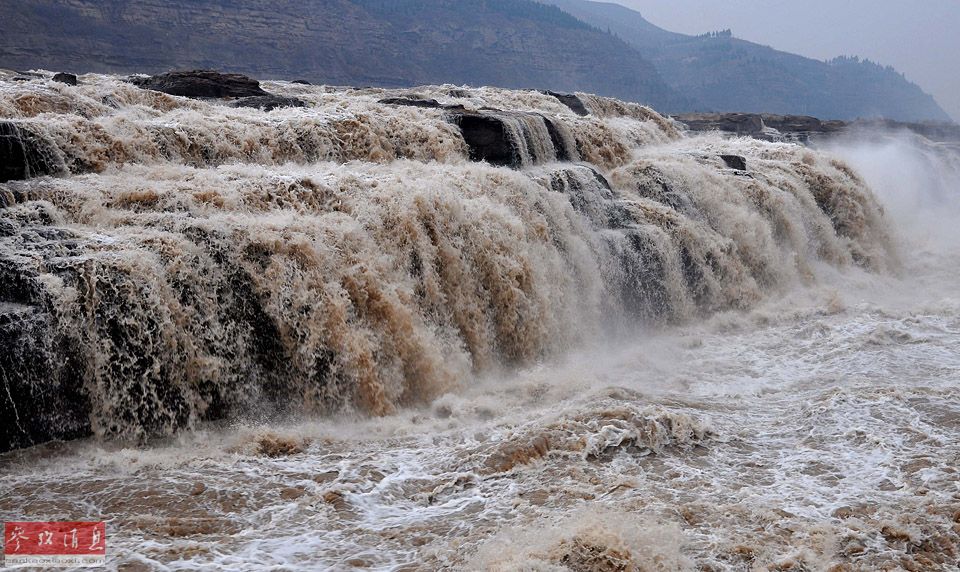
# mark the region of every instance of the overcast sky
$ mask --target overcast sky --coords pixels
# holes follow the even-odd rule
[[[610,0],[637,10],[653,23],[669,30],[692,34],[730,28],[737,37],[817,59],[829,59],[839,55],[855,55],[894,67],[935,97],[938,102],[955,120],[960,121],[960,0]]]

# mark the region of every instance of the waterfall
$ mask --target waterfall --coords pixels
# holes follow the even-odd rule
[[[248,415],[305,415],[352,409],[377,415],[434,398],[492,369],[534,363],[600,338],[754,304],[790,283],[816,281],[820,265],[885,271],[897,263],[882,211],[859,175],[835,158],[799,146],[681,135],[669,120],[642,106],[579,94],[589,115],[580,115],[550,94],[481,88],[420,87],[416,93],[441,102],[436,108],[378,104],[391,90],[354,90],[273,82],[269,90],[305,101],[305,107],[261,111],[146,91],[112,76],[85,76],[77,87],[40,81],[0,89],[0,123],[7,182],[0,184],[0,418],[0,450],[86,434],[127,439],[167,435],[202,421]],[[720,155],[742,157],[745,169],[731,169]]]

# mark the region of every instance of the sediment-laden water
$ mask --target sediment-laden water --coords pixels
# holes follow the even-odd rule
[[[640,106],[579,94],[586,116],[547,93],[442,86],[411,90],[435,108],[380,103],[409,93],[264,82],[270,92],[302,99],[307,107],[260,111],[154,93],[110,76],[83,76],[80,86],[0,80],[0,108],[7,133],[30,151],[31,178],[0,183],[0,364],[5,392],[0,463],[0,516],[10,520],[107,520],[111,566],[133,569],[678,570],[951,570],[960,552],[960,263],[954,226],[960,177],[953,152],[903,138],[841,143],[823,152],[795,145],[682,134],[682,127]],[[492,126],[506,144],[494,149],[470,130]]]

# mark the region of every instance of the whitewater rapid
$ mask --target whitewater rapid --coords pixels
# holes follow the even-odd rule
[[[309,107],[262,112],[156,94],[106,76],[84,76],[81,86],[0,83],[0,111],[44,138],[60,175],[0,184],[4,202],[0,251],[5,271],[29,278],[29,294],[3,301],[30,326],[16,330],[16,356],[3,363],[37,369],[4,373],[7,385],[60,388],[49,380],[80,384],[87,408],[66,405],[71,432],[96,437],[34,446],[2,455],[2,518],[107,519],[111,566],[137,569],[628,570],[951,570],[960,545],[960,291],[960,258],[954,226],[959,178],[954,157],[901,137],[867,145],[848,141],[822,152],[794,145],[681,134],[681,127],[642,107],[579,94],[591,114],[581,117],[550,95],[483,88],[423,87],[416,94],[476,110],[498,108],[518,151],[517,169],[476,163],[447,110],[388,106],[377,100],[404,93],[264,82],[270,91],[304,99]],[[566,138],[564,162],[547,124],[529,114],[542,114]],[[8,438],[23,448],[28,442],[5,420]],[[744,157],[747,170],[732,168],[721,156]]]

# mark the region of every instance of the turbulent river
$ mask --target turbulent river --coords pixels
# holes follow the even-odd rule
[[[640,106],[578,93],[577,103],[539,92],[441,86],[395,91],[263,82],[268,92],[301,99],[306,106],[262,111],[146,91],[117,77],[88,75],[77,86],[0,77],[0,135],[22,143],[26,165],[49,174],[0,184],[0,452],[0,516],[5,520],[107,520],[109,566],[124,570],[955,570],[960,558],[960,160],[956,151],[913,136],[887,134],[830,143],[825,149],[683,133],[682,126]],[[414,91],[424,105],[387,103]]]

